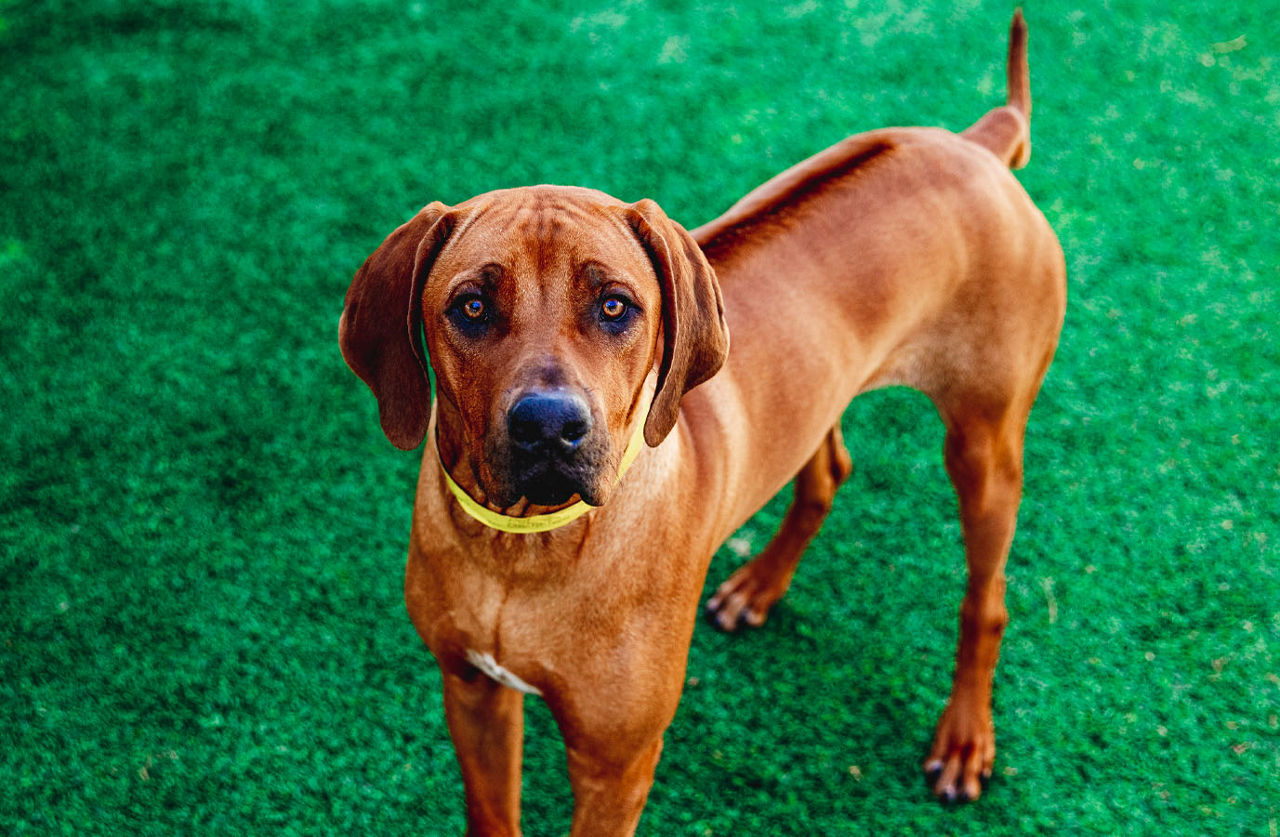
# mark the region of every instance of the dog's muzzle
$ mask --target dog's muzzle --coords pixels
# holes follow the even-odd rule
[[[576,493],[589,502],[593,499],[599,457],[592,456],[589,441],[593,424],[590,408],[581,396],[566,390],[546,390],[525,393],[518,398],[507,412],[507,434],[510,446],[511,476],[518,491],[532,503],[543,505],[559,505]]]

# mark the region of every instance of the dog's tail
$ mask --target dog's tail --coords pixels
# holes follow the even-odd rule
[[[1027,52],[1027,28],[1020,9],[1014,13],[1011,25],[1007,63],[1007,104],[990,111],[960,135],[985,147],[1013,169],[1024,167],[1030,158],[1030,143],[1029,124],[1031,109],[1031,101]]]

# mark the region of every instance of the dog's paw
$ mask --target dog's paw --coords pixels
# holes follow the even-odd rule
[[[765,623],[770,608],[785,593],[786,587],[779,589],[774,576],[762,572],[757,559],[739,568],[722,584],[706,604],[707,614],[719,629],[732,632],[743,626],[760,627]]]
[[[924,765],[926,778],[936,797],[944,803],[961,803],[978,799],[992,774],[996,752],[994,730],[989,707],[978,711],[957,709],[953,703],[947,707],[939,721],[932,749]]]

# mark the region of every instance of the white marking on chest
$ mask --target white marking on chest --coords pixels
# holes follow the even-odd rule
[[[465,652],[467,661],[500,685],[526,693],[541,696],[541,691],[527,683],[511,672],[500,665],[490,653],[480,653],[469,649]]]

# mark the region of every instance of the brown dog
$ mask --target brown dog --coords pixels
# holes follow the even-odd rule
[[[796,498],[773,542],[723,584],[707,605],[722,629],[759,624],[783,593],[851,467],[838,424],[853,395],[891,385],[914,386],[932,398],[946,426],[945,464],[959,497],[969,575],[952,693],[925,765],[942,799],[976,798],[995,758],[989,692],[1006,617],[1003,572],[1020,500],[1023,437],[1029,411],[1056,346],[1065,306],[1064,261],[1056,236],[1007,168],[1025,163],[1029,152],[1025,26],[1015,14],[1009,52],[1009,100],[960,135],[926,128],[889,129],[854,136],[769,181],[716,220],[689,234],[648,200],[629,205],[592,190],[543,186],[489,193],[452,207],[432,203],[388,237],[359,270],[347,295],[339,336],[347,363],[375,392],[386,436],[406,450],[429,438],[417,489],[406,578],[406,600],[414,625],[442,667],[446,715],[465,783],[469,834],[518,834],[523,693],[543,696],[564,735],[574,799],[573,835],[632,834],[681,692],[700,591],[712,552],[791,478]],[[436,375],[434,411],[427,376],[427,355]]]

